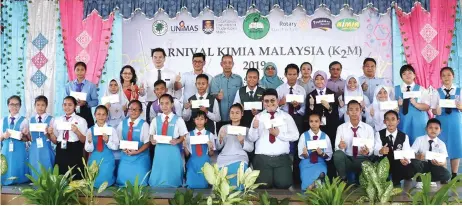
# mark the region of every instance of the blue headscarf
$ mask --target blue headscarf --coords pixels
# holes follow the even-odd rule
[[[266,89],[270,88],[275,89],[279,86],[284,83],[277,75],[278,74],[276,65],[275,64],[271,62],[267,62],[264,66],[264,75],[260,81],[259,84],[259,86]],[[274,76],[271,77],[267,76],[266,71],[269,66],[273,67],[275,71]]]

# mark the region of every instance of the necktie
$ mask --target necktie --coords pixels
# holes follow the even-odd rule
[[[353,154],[354,158],[356,158],[358,154],[358,148],[357,146],[353,146]],[[357,133],[356,133],[359,128],[360,127],[356,128],[351,127],[352,130],[354,134],[354,138],[358,137],[357,136]]]
[[[203,100],[203,97],[199,97],[200,100]]]
[[[318,154],[316,150],[313,150],[310,154],[310,162],[314,164],[317,163],[318,163]],[[318,136],[313,136],[313,140],[317,140],[318,138]]]
[[[403,102],[403,113],[405,116],[408,112],[409,105],[410,103],[410,99],[404,99]],[[407,86],[407,88],[406,92],[410,92],[410,87],[412,86]]]
[[[14,123],[15,117],[10,117],[11,120],[10,125],[10,129],[14,129]]]
[[[76,88],[76,92],[81,92],[82,90],[83,83],[78,83]]]
[[[253,95],[254,91],[249,91],[249,97],[252,98],[253,98]]]
[[[202,145],[201,144],[197,144],[195,145],[196,149],[196,152],[197,156],[200,156],[198,157],[202,156],[203,151],[202,150]],[[201,132],[197,132],[198,137],[200,134],[201,136]]]
[[[44,123],[42,121],[42,117],[40,115],[38,118],[38,123]]]
[[[134,140],[133,139],[133,128],[134,122],[129,122],[129,128],[127,140],[130,141]]]
[[[167,116],[166,116],[162,126],[162,135],[166,136],[167,135],[168,127],[168,121],[169,117]]]
[[[269,140],[272,145],[275,141],[276,140],[274,135],[270,134],[269,136]],[[275,112],[269,112],[271,116],[270,119],[274,119],[274,116]]]
[[[322,90],[319,91],[321,96],[322,94],[323,96],[323,91]]]
[[[432,151],[432,146],[433,140],[430,140],[428,141],[430,146],[429,147],[429,151]]]
[[[162,79],[161,76],[161,71],[162,70],[158,69],[158,79],[156,80],[161,80]]]
[[[388,137],[389,138],[389,142],[388,145],[390,148],[390,150],[393,144],[393,135],[390,134]]]
[[[294,106],[290,103],[288,105],[288,113],[292,115],[293,114],[295,114],[294,110]],[[290,91],[289,94],[293,94],[293,87],[290,87]]]
[[[449,89],[444,89],[446,93],[445,98],[446,99],[450,99],[450,95],[451,97],[450,92],[452,89],[453,88]],[[448,114],[451,114],[452,111],[451,108],[445,108],[445,112]]]
[[[98,135],[97,147],[97,151],[102,152],[103,150],[103,137],[102,135]]]
[[[69,139],[69,130],[66,130],[64,134],[64,140],[68,141]],[[72,116],[67,116],[65,117],[67,122],[68,122],[71,117]]]

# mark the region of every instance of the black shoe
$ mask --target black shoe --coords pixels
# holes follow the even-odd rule
[[[452,175],[451,180],[457,177],[457,173],[452,173]]]
[[[448,181],[440,181],[441,184],[448,184]]]

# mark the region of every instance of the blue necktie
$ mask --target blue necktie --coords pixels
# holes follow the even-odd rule
[[[81,92],[82,91],[83,83],[78,83],[77,85],[76,92]]]
[[[10,117],[11,121],[10,125],[10,129],[14,129],[14,123],[15,117]]]

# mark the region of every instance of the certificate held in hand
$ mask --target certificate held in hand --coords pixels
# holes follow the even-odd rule
[[[96,135],[96,136],[105,134],[109,136],[113,135],[112,134],[112,127],[101,127],[95,126],[94,129],[94,135]]]
[[[247,132],[246,127],[238,126],[231,126],[231,125],[227,127],[227,133],[231,135],[243,135],[245,136]]]
[[[335,102],[334,94],[328,94],[326,95],[320,95],[316,96],[316,104],[321,104],[321,101],[324,100],[328,102],[329,103]]]
[[[310,150],[316,150],[318,148],[322,149],[326,149],[327,147],[327,141],[325,140],[308,140],[307,143],[307,149]]]
[[[72,123],[70,122],[57,122],[57,130],[71,130],[72,128]]]
[[[108,95],[110,96],[105,96],[101,98],[101,104],[104,105],[108,103],[112,104],[113,103],[118,103],[119,101],[119,95]]]
[[[254,109],[258,110],[262,110],[262,102],[256,101],[254,102],[244,102],[244,110],[250,110]]]
[[[440,100],[439,104],[441,108],[457,108],[456,105],[456,103],[454,99],[440,99]]]
[[[304,101],[304,96],[302,95],[291,94],[287,94],[286,97],[286,102],[292,102],[294,101],[299,103],[303,103]]]
[[[191,102],[191,106],[193,109],[200,108],[202,106],[206,107],[207,109],[210,105],[209,106],[209,101],[208,99],[204,99],[202,100],[192,100]]]
[[[393,150],[394,159],[397,160],[406,159],[410,160],[411,159],[415,159],[415,154],[413,150],[395,150],[394,152]]]
[[[207,135],[199,135],[197,136],[190,136],[190,143],[191,145],[202,144],[207,144],[209,140],[209,136]]]
[[[82,92],[78,92],[72,91],[70,92],[70,96],[71,96],[77,99],[77,100],[81,100],[86,101],[87,93]]]
[[[15,130],[7,129],[8,133],[10,134],[10,138],[17,139],[17,140],[21,140],[21,132]]]
[[[170,136],[158,135],[154,135],[154,141],[155,139],[157,143],[164,144],[170,144],[170,142],[172,139],[172,137]]]
[[[388,110],[393,110],[397,108],[398,108],[398,102],[396,101],[382,101],[384,102],[379,102],[380,111],[381,110],[383,111]]]
[[[45,123],[30,123],[29,126],[29,130],[32,132],[45,132],[46,128],[47,128],[47,124]]]
[[[428,160],[435,160],[439,162],[445,162],[447,156],[441,153],[434,152],[428,151],[425,154],[425,159]]]
[[[130,141],[124,140],[120,140],[120,143],[119,148],[122,149],[134,150],[138,150],[138,142],[136,141]]]

